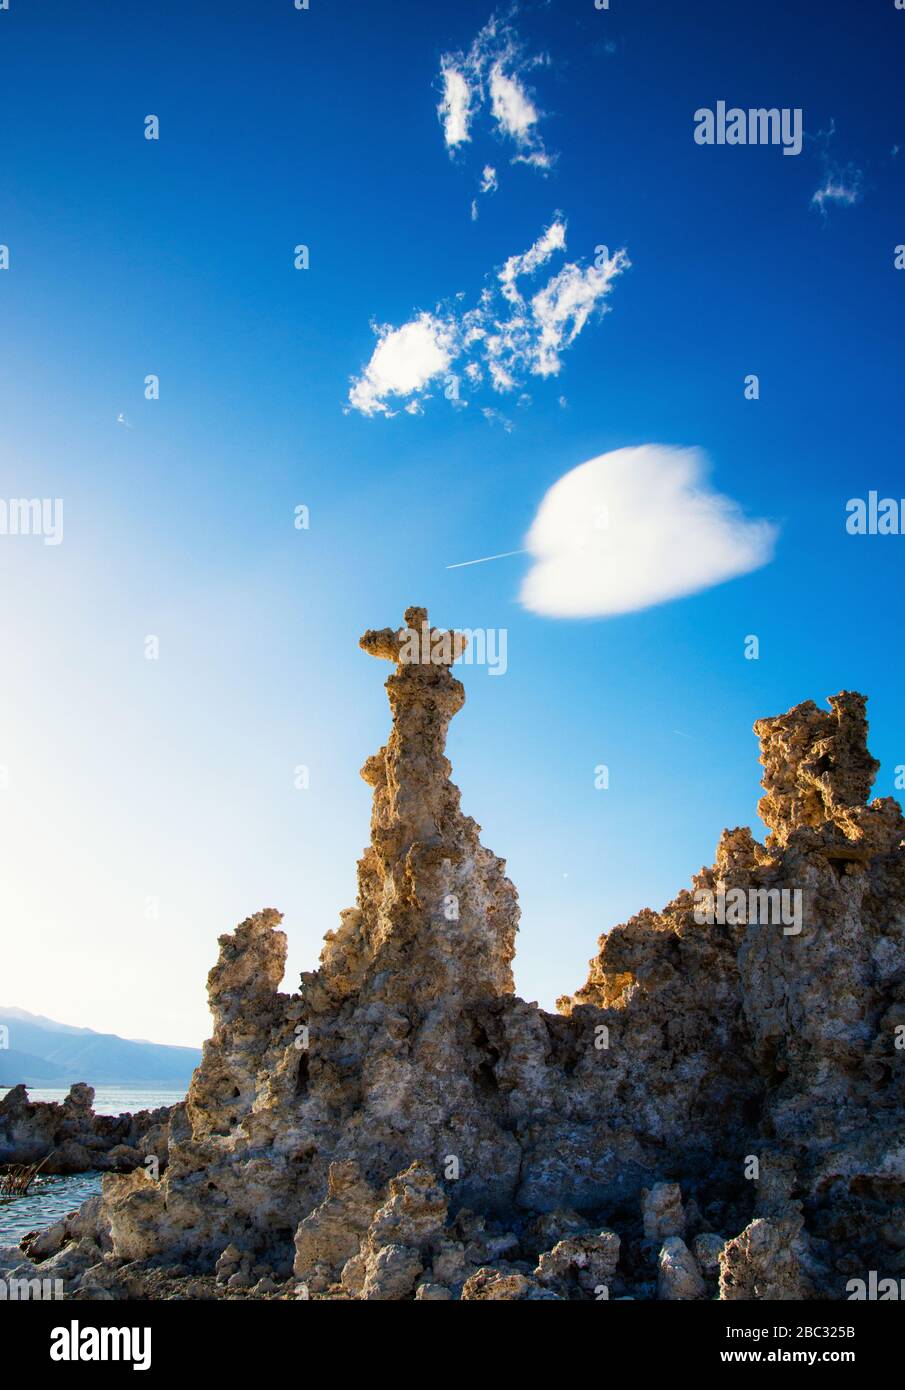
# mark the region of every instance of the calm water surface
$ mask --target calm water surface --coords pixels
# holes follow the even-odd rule
[[[37,1176],[27,1196],[0,1200],[0,1245],[15,1245],[27,1233],[47,1227],[78,1207],[86,1200],[100,1192],[102,1173],[88,1172],[66,1176]],[[94,1111],[100,1115],[116,1115],[174,1105],[184,1099],[184,1091],[109,1086],[96,1088]],[[29,1087],[29,1099],[33,1101],[63,1101],[69,1089]],[[0,1087],[0,1097],[7,1088]]]
[[[98,1171],[66,1176],[37,1177],[27,1196],[8,1199],[0,1198],[0,1245],[16,1245],[27,1233],[47,1227],[78,1207],[86,1200],[100,1192],[102,1175]]]
[[[173,1105],[185,1099],[185,1092],[181,1090],[145,1089],[122,1086],[97,1086],[93,1110],[100,1115],[117,1115]],[[28,1093],[30,1101],[63,1101],[68,1093],[68,1088],[50,1088],[28,1087]],[[0,1087],[0,1096],[5,1092]]]

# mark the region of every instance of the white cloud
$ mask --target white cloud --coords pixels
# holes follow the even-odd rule
[[[828,203],[835,203],[845,206],[851,206],[860,201],[862,194],[862,172],[853,166],[849,166],[845,171],[828,171],[821,186],[813,194],[811,204],[819,208],[824,214]]]
[[[525,253],[510,256],[498,276],[504,296],[513,303],[520,302],[520,297],[516,284],[517,279],[522,276],[531,275],[557,251],[565,249],[565,224],[558,216],[550,226]]]
[[[441,73],[443,80],[443,98],[438,107],[438,111],[443,127],[444,139],[448,148],[454,149],[459,145],[470,140],[469,127],[471,116],[472,91],[468,81],[461,71],[445,56],[441,68]]]
[[[561,366],[561,352],[565,346],[569,346],[583,329],[590,315],[601,303],[608,291],[610,280],[623,269],[624,256],[618,253],[601,267],[593,266],[582,269],[573,264],[565,266],[532,300],[531,307],[538,333],[534,353],[532,370],[540,375],[558,374]]]
[[[819,130],[812,138],[822,167],[821,181],[809,204],[819,211],[822,218],[826,221],[828,205],[852,206],[861,201],[863,194],[864,171],[853,163],[843,164],[831,155],[832,143],[836,138],[835,119],[831,118],[828,128]]]
[[[498,189],[498,182],[495,168],[487,163],[484,167],[479,186],[481,194],[488,194],[495,193]],[[471,221],[477,221],[479,214],[477,199],[472,199],[471,206]]]
[[[438,376],[450,372],[464,376],[464,386],[476,391],[482,387],[486,371],[493,390],[501,395],[520,388],[526,376],[548,377],[560,372],[562,353],[573,344],[595,312],[603,312],[614,279],[631,265],[624,251],[599,256],[592,266],[566,262],[527,300],[521,282],[535,277],[551,258],[566,251],[566,226],[558,216],[527,251],[509,257],[490,285],[484,288],[475,307],[466,311],[438,308],[434,314],[422,313],[397,329],[387,325],[378,330],[378,343],[363,373],[352,382],[348,406],[368,415],[396,413],[388,407],[393,397],[425,398],[425,387]],[[458,394],[448,398],[459,402]]]
[[[493,389],[501,393],[505,393],[514,389],[517,383],[510,371],[499,361],[491,359],[488,363],[488,368],[490,375]],[[494,338],[490,341],[495,345],[499,340]],[[498,350],[494,347],[494,351]]]
[[[532,127],[538,123],[538,112],[517,77],[506,76],[500,63],[496,62],[492,66],[490,76],[490,91],[492,106],[492,114],[502,132],[521,143],[529,139]]]
[[[537,149],[517,155],[513,158],[512,163],[523,164],[545,171],[551,168],[557,156],[552,156],[542,149]]]
[[[529,57],[516,32],[507,21],[494,15],[479,32],[466,52],[444,53],[441,58],[440,72],[443,94],[438,110],[447,149],[454,155],[461,146],[471,140],[471,126],[478,113],[489,106],[489,120],[500,138],[511,142],[517,147],[512,162],[526,164],[546,173],[556,157],[547,152],[539,130],[542,114],[526,84],[526,73],[548,61],[541,56]]]
[[[490,407],[482,407],[482,413],[485,419],[491,424],[495,424],[499,423],[507,433],[513,432],[513,425],[510,420],[495,409]]]
[[[746,520],[736,502],[709,489],[706,480],[707,460],[700,449],[646,445],[607,452],[569,471],[552,486],[543,499],[525,542],[535,561],[523,582],[519,600],[531,611],[551,617],[599,617],[628,613],[699,591],[761,567],[771,560],[778,530],[770,522]]]
[[[396,329],[388,325],[377,330],[379,341],[363,374],[353,383],[349,396],[350,405],[364,414],[390,413],[386,403],[386,397],[409,396],[421,391],[433,379],[446,371],[455,351],[455,330],[452,325],[431,314],[423,312],[416,318]],[[407,407],[408,413],[416,413]]]
[[[484,168],[481,181],[480,189],[482,193],[486,194],[496,192],[498,188],[498,183],[496,171],[494,167],[488,164]]]

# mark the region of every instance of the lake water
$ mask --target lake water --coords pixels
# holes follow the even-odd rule
[[[185,1091],[179,1090],[145,1089],[121,1086],[98,1086],[96,1092],[93,1110],[99,1115],[117,1115],[173,1105],[185,1099]],[[68,1093],[68,1088],[50,1088],[28,1087],[29,1101],[63,1101]],[[4,1093],[0,1087],[0,1096]]]
[[[38,1175],[26,1196],[0,1200],[0,1245],[16,1245],[24,1234],[47,1227],[78,1207],[86,1200],[100,1192],[102,1175],[99,1171],[71,1175]],[[185,1098],[183,1091],[108,1086],[96,1088],[94,1112],[100,1115],[119,1115],[176,1104]],[[34,1101],[62,1101],[68,1093],[68,1088],[29,1088],[29,1100]],[[0,1088],[0,1097],[5,1094],[5,1088]]]
[[[77,1208],[86,1200],[100,1192],[102,1176],[98,1171],[66,1176],[37,1176],[27,1196],[6,1199],[0,1198],[0,1245],[16,1245],[25,1234],[47,1227]]]

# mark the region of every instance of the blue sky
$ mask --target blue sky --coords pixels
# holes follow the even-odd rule
[[[489,86],[464,141],[450,151],[439,114],[443,55],[466,55],[494,12],[484,4],[222,3],[99,6],[13,1],[0,15],[1,238],[10,266],[0,273],[0,498],[64,498],[64,543],[0,535],[5,673],[0,701],[0,898],[6,937],[0,1002],[130,1036],[194,1045],[208,1032],[204,984],[219,934],[264,905],[285,911],[291,989],[355,893],[354,863],[368,837],[369,793],[357,770],[386,737],[385,669],[357,649],[363,629],[398,622],[407,604],[426,604],[438,625],[507,630],[506,675],[465,667],[467,702],[449,734],[455,777],[489,847],[506,858],[524,910],[515,971],[519,992],[546,1005],[582,983],[599,934],[644,906],[661,906],[707,861],[724,825],[758,824],[755,718],[850,687],[868,693],[878,794],[890,794],[905,751],[901,714],[901,581],[905,536],[848,536],[845,501],[860,495],[902,496],[904,274],[893,262],[905,234],[904,14],[888,3],[677,4],[579,0],[499,10],[514,37],[507,70],[538,116],[521,144],[493,117]],[[709,458],[711,487],[777,532],[768,563],[697,592],[617,616],[549,617],[521,603],[529,555],[453,570],[448,564],[521,548],[547,491],[579,464],[614,450],[653,444],[699,448]],[[550,374],[533,372],[529,346],[514,390],[495,392],[487,376],[454,405],[437,377],[416,415],[390,395],[391,419],[348,407],[377,343],[373,325],[396,329],[423,313],[457,325],[507,264],[560,224],[567,244],[531,288],[567,264],[587,273],[601,244],[629,260]],[[722,100],[736,106],[801,108],[805,139],[797,157],[774,146],[698,146],[693,112]],[[147,374],[160,376],[160,400],[144,399]],[[308,791],[293,788],[293,768],[309,765]],[[309,246],[309,270],[293,268],[296,245]],[[759,660],[744,659],[746,635],[760,637]],[[146,635],[159,637],[160,660],[144,659]],[[150,113],[160,117],[160,140],[143,138]],[[755,373],[761,398],[745,400],[744,377]],[[551,167],[511,161],[542,149]],[[608,791],[593,786],[599,763],[611,769]],[[309,530],[293,527],[296,506],[310,508]],[[479,192],[488,164],[498,187]]]

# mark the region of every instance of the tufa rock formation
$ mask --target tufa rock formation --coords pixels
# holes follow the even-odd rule
[[[185,1103],[172,1112],[168,1165],[156,1182],[143,1171],[107,1178],[90,1238],[83,1220],[42,1243],[63,1255],[77,1242],[85,1268],[75,1296],[170,1296],[183,1279],[182,1295],[402,1299],[841,1298],[850,1276],[905,1274],[905,1071],[905,822],[893,799],[865,803],[877,765],[867,751],[864,697],[843,692],[825,713],[809,702],[756,726],[762,749],[766,845],[744,828],[723,832],[714,862],[659,913],[648,909],[602,937],[585,985],[552,1015],[514,996],[511,969],[518,912],[515,889],[461,807],[444,751],[448,722],[464,703],[463,687],[451,672],[465,639],[430,628],[424,609],[408,609],[403,629],[366,632],[362,649],[390,662],[391,737],[361,771],[374,790],[370,843],[358,865],[358,905],[345,912],[297,995],[279,993],[287,944],[276,910],[265,910],[220,939],[221,955],[207,982],[215,1027]]]
[[[0,1101],[0,1165],[42,1162],[42,1172],[49,1174],[70,1174],[94,1169],[108,1171],[131,1171],[153,1154],[161,1163],[166,1161],[169,1107],[111,1116],[95,1115],[93,1109],[95,1090],[84,1083],[75,1083],[63,1102],[31,1102],[25,1085],[14,1086]]]

